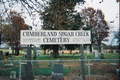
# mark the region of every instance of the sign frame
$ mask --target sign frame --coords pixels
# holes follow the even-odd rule
[[[29,45],[30,44],[91,44],[91,34],[90,30],[21,30],[20,33],[20,42],[21,46],[23,44]]]

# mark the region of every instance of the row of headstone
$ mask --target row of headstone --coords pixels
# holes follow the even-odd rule
[[[43,55],[41,53],[41,50],[35,50],[33,57],[39,56]],[[27,57],[27,49],[26,51],[25,49],[23,58],[26,59]],[[32,55],[32,54],[31,53],[31,55]]]
[[[99,55],[98,57],[99,53],[97,50],[94,50],[93,46],[92,49],[93,52],[92,52],[94,56],[94,59],[99,59]],[[102,46],[101,50],[101,54],[100,59],[104,59],[105,58],[104,53],[105,55],[105,52]]]
[[[4,60],[4,56],[3,51],[0,51],[0,60]],[[8,56],[9,54],[13,54],[12,53],[11,47],[9,47],[9,52],[6,52],[5,56]]]

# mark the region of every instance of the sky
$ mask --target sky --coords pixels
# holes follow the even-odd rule
[[[103,12],[105,16],[105,20],[109,22],[107,23],[115,27],[114,30],[117,30],[119,27],[118,28],[119,24],[119,19],[115,17],[118,17],[119,15],[119,3],[116,2],[116,0],[103,0],[104,1],[101,3],[98,2],[103,1],[101,0],[86,0],[87,3],[83,6],[88,7],[93,7],[95,9],[101,9]],[[110,23],[110,21],[113,21],[114,19],[114,23]]]

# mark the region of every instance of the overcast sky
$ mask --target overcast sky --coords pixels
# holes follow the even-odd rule
[[[86,0],[87,3],[83,6],[89,7],[93,7],[95,9],[101,9],[105,15],[105,20],[109,22],[107,23],[110,23],[110,25],[113,25],[115,27],[114,30],[117,30],[119,27],[119,3],[116,2],[116,0],[103,0],[104,1],[101,3],[98,2],[103,1],[101,0]],[[110,22],[111,21],[114,20],[114,23],[111,23]],[[118,18],[116,18],[117,16]]]

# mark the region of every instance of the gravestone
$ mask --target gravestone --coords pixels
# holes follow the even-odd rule
[[[22,80],[27,80],[26,73],[27,63],[21,63],[21,72]]]
[[[105,53],[105,52],[102,46],[101,50],[104,55]]]
[[[41,50],[37,50],[37,56],[41,56]]]
[[[101,52],[100,60],[101,59],[105,59],[104,53]]]
[[[61,59],[58,59],[58,63],[63,63],[63,61],[64,63],[63,58],[59,58]]]
[[[59,54],[62,55],[62,53]]]
[[[90,47],[91,46],[87,45],[87,54],[90,54]]]
[[[10,74],[10,80],[16,80],[16,71],[11,71]]]
[[[64,55],[64,52],[62,50],[62,55]]]
[[[12,50],[10,46],[9,47],[9,54],[12,54]]]
[[[6,64],[3,66],[6,68],[10,68],[15,66],[11,63]]]
[[[61,64],[54,64],[53,71],[51,75],[51,79],[54,80],[64,80],[63,73],[63,65]]]
[[[4,58],[3,51],[0,51],[0,60],[4,60]]]
[[[92,47],[92,54],[94,51],[94,47]]]
[[[50,50],[48,48],[47,53],[47,55],[50,55]]]
[[[15,55],[12,55],[12,58],[15,58]]]
[[[93,51],[94,57],[94,59],[99,59],[98,54],[99,54],[97,50],[95,50]]]
[[[105,52],[102,46],[101,50],[101,54],[100,59],[104,59],[105,58],[104,53],[105,55]]]
[[[85,56],[85,60],[87,60],[87,56]]]
[[[115,50],[114,53],[117,53],[117,50]]]
[[[50,55],[50,60],[53,60],[53,52],[51,50]],[[49,62],[48,66],[51,67],[52,67],[52,64],[54,63],[50,62]]]
[[[118,80],[120,80],[120,69],[116,69],[117,73],[117,76]]]

